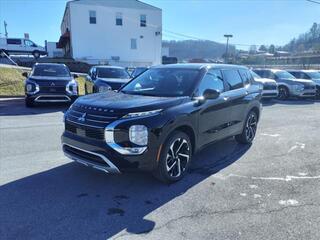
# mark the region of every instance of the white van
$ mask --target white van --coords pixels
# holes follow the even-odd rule
[[[7,54],[8,55],[12,54],[13,55],[21,55],[32,54],[35,58],[39,58],[42,55],[47,55],[47,53],[44,47],[39,46],[30,40],[29,39],[19,38],[0,38],[0,56],[3,57]]]

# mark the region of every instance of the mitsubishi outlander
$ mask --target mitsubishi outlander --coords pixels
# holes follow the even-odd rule
[[[64,115],[65,130],[62,136],[62,144],[65,155],[71,159],[80,163],[108,173],[117,173],[133,170],[140,170],[152,172],[161,181],[169,183],[180,180],[188,170],[193,155],[199,150],[212,142],[234,136],[239,143],[250,144],[254,139],[260,114],[261,106],[260,102],[262,86],[254,81],[249,71],[246,67],[227,65],[195,64],[176,64],[152,67],[126,84],[117,92],[112,91],[88,95],[78,98]]]

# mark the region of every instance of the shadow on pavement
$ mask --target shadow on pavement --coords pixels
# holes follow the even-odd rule
[[[251,147],[237,144],[232,138],[209,146],[195,156],[190,172],[183,180],[175,184],[169,185],[162,184],[146,173],[136,173],[117,175],[108,175],[75,163],[71,163],[43,172],[8,183],[0,187],[0,239],[108,239],[125,229],[128,233],[139,234],[149,232],[154,229],[156,222],[146,219],[146,216],[184,193],[189,189],[238,160]],[[214,187],[214,182],[210,186]]]
[[[42,114],[56,112],[63,112],[67,110],[69,108],[70,104],[62,103],[55,103],[37,104],[35,107],[31,108],[26,108],[25,105],[24,98],[10,98],[6,99],[2,98],[1,100],[0,98],[0,116],[8,116],[25,115]]]
[[[272,106],[276,104],[279,105],[308,105],[313,104],[320,101],[315,99],[293,99],[283,100],[271,99],[269,100],[263,100],[261,101],[262,105],[267,107],[268,106]]]

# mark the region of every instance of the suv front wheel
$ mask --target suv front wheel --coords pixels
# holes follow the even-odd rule
[[[31,54],[35,57],[34,58],[38,59],[40,56],[40,52],[39,51],[35,51]]]
[[[166,183],[170,183],[175,182],[182,179],[188,169],[191,160],[192,154],[192,147],[189,136],[183,132],[175,131],[168,138],[165,142],[162,148],[159,161],[158,166],[155,172],[154,171],[154,176],[161,181]]]

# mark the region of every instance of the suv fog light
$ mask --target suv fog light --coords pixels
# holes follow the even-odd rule
[[[146,146],[148,142],[148,130],[146,126],[142,125],[134,125],[129,128],[129,140],[133,143],[140,146]]]
[[[27,84],[26,87],[27,92],[32,92],[33,88],[33,85],[31,84]]]

